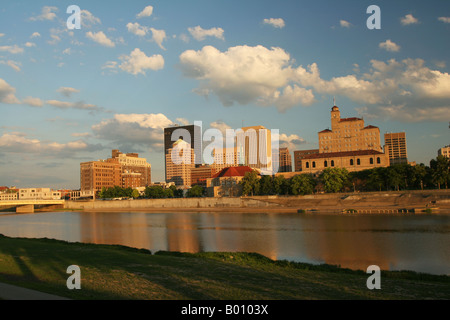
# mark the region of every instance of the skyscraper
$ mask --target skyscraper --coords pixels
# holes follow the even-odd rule
[[[195,159],[195,164],[202,164],[202,130],[200,126],[194,125],[188,125],[186,126],[176,126],[164,128],[164,154],[166,159],[169,151],[173,146],[174,143],[180,139],[188,143],[194,151]],[[167,160],[165,167],[166,173],[166,181],[168,181],[167,168]]]
[[[271,131],[262,126],[253,126],[251,127],[245,127],[238,130],[236,134],[237,148],[237,153],[240,159],[238,159],[239,164],[259,169],[263,171],[272,172],[272,150]]]
[[[399,133],[386,133],[384,136],[386,146],[390,146],[388,152],[389,152],[390,164],[395,164],[408,163],[407,156],[406,135],[404,131]]]

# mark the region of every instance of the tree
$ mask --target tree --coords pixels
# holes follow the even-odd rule
[[[172,193],[175,198],[182,198],[183,196],[183,190],[179,189],[176,189],[178,188],[174,185],[172,185],[168,188],[173,191],[172,192]]]
[[[295,176],[290,179],[290,183],[291,193],[294,195],[300,195],[311,194],[314,192],[315,182],[313,177],[309,174],[300,174]]]
[[[275,176],[273,179],[273,190],[275,194],[280,195],[287,195],[289,192],[289,183],[282,174],[279,176]]]
[[[273,194],[273,180],[271,176],[269,175],[263,175],[259,181],[260,186],[259,190],[259,194],[262,195],[268,195]]]
[[[446,184],[445,185],[446,190],[448,187],[448,182],[450,177],[449,170],[450,164],[450,160],[447,158],[441,155],[440,155],[435,159],[430,160],[430,164],[432,179],[433,183],[437,184],[439,189],[440,189],[442,184]]]
[[[136,189],[135,188],[132,192],[131,196],[134,200],[135,199],[139,198],[140,194],[138,190]]]
[[[147,186],[144,192],[146,198],[154,199],[163,198],[164,196],[164,190],[162,186]]]
[[[319,179],[324,183],[324,190],[327,192],[340,192],[347,183],[349,179],[349,174],[346,168],[327,168],[320,174]]]
[[[252,196],[259,193],[260,184],[259,183],[259,177],[257,172],[256,171],[253,171],[245,173],[244,177],[240,183],[242,184],[242,191],[243,195],[247,195],[251,194]]]
[[[196,185],[189,189],[186,196],[189,197],[202,197],[204,193],[204,188],[198,185]]]

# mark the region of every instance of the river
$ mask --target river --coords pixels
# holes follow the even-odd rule
[[[384,270],[409,270],[434,274],[450,274],[450,215],[357,215],[325,214],[237,213],[228,212],[212,213],[167,213],[123,212],[46,212],[31,214],[0,214],[0,234],[11,237],[42,238],[50,238],[74,242],[105,244],[117,244],[139,248],[145,248],[155,252],[160,250],[190,252],[210,251],[257,252],[272,259],[287,260],[317,264],[326,263],[348,268],[366,270],[369,265],[377,265]]]

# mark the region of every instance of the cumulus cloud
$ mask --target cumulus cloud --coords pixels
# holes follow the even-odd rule
[[[400,19],[402,25],[406,26],[407,25],[416,24],[420,23],[418,22],[420,21],[411,14],[408,14],[406,15]]]
[[[41,37],[40,33],[39,32],[35,32],[29,37],[32,38]]]
[[[79,93],[81,91],[74,88],[68,87],[61,87],[56,91],[67,97],[71,97],[71,95],[75,93]]]
[[[263,105],[275,104],[282,112],[296,104],[303,103],[307,106],[315,100],[311,90],[288,85],[292,79],[292,69],[290,65],[290,56],[282,48],[274,48],[268,49],[262,46],[251,47],[247,46],[239,46],[230,48],[224,53],[211,46],[206,46],[200,51],[187,50],[180,55],[181,68],[185,76],[200,80],[201,86],[195,91],[207,94],[215,93],[226,107],[237,103],[245,105],[253,102]]]
[[[110,39],[101,31],[94,33],[90,31],[86,33],[86,37],[97,43],[98,43],[103,46],[110,47],[115,47],[115,43]]]
[[[142,26],[138,23],[131,23],[131,22],[126,25],[128,32],[129,32],[141,37],[146,36],[147,32],[148,32],[148,28],[144,26]]]
[[[166,34],[164,30],[159,30],[152,28],[150,28],[150,29],[152,33],[152,41],[153,41],[158,44],[158,45],[161,49],[165,50],[165,49],[162,44],[163,41],[166,40]]]
[[[206,37],[210,36],[211,37],[215,37],[219,39],[224,40],[224,31],[222,28],[218,28],[204,29],[199,26],[197,26],[192,28],[192,27],[188,28],[188,30],[195,40],[202,41],[206,39]]]
[[[0,101],[1,103],[10,104],[17,104],[21,102],[15,96],[16,89],[10,85],[4,80],[0,78]]]
[[[322,79],[317,63],[312,63],[306,67],[300,66],[296,67],[289,54],[280,48],[273,48],[240,46],[230,48],[224,53],[211,46],[205,46],[200,51],[189,50],[180,54],[180,66],[184,76],[198,80],[200,86],[193,91],[203,95],[216,95],[225,107],[236,103],[243,105],[253,103],[260,106],[276,106],[280,112],[298,105],[312,105],[316,100],[314,95],[340,95],[367,107],[367,114],[378,116],[391,114],[400,116],[407,110],[418,119],[404,114],[403,121],[416,121],[427,118],[434,121],[448,121],[448,117],[441,117],[446,112],[450,115],[450,74],[431,69],[425,65],[425,61],[420,59],[407,59],[400,61],[393,59],[386,62],[374,60],[370,61],[371,69],[367,72],[361,72],[334,77],[330,79]],[[403,111],[394,113],[393,109],[398,111],[401,105]]]
[[[89,28],[96,24],[101,24],[101,20],[97,17],[95,17],[92,13],[87,10],[83,9],[80,13],[81,19],[81,26],[84,28]]]
[[[134,75],[141,74],[146,74],[146,70],[152,70],[154,71],[162,69],[164,66],[164,58],[160,55],[147,56],[145,53],[138,48],[136,48],[128,55],[122,55],[119,59],[123,61],[119,66],[119,68],[126,72]]]
[[[58,11],[58,8],[53,6],[44,6],[42,9],[41,14],[35,17],[31,17],[30,20],[33,21],[43,21],[47,20],[51,21],[55,19],[56,17],[56,13],[54,13]]]
[[[153,6],[149,6],[145,7],[139,14],[138,13],[136,17],[139,19],[139,18],[150,17],[153,13]]]
[[[400,50],[400,46],[393,42],[389,39],[379,44],[379,47],[387,51],[393,52],[397,52]]]
[[[281,18],[271,18],[267,19],[264,19],[262,23],[270,25],[276,28],[280,28],[280,29],[284,27],[285,25],[285,23],[283,19]]]
[[[159,113],[160,114],[118,114],[114,115],[114,118],[105,120],[93,126],[92,129],[96,137],[102,139],[113,142],[116,146],[124,146],[137,145],[146,146],[155,150],[162,148],[164,140],[164,128],[174,124],[174,123],[163,114]]]
[[[299,149],[300,146],[306,142],[304,139],[299,136],[295,134],[292,134],[288,135],[283,133],[276,136],[274,136],[273,139],[277,139],[278,137],[279,143],[279,147],[282,148],[287,148],[291,151]]]

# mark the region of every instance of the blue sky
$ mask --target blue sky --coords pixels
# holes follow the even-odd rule
[[[317,132],[330,127],[330,112],[334,97],[343,117],[363,116],[367,124],[378,126],[382,135],[386,132],[406,131],[409,161],[428,164],[439,148],[449,144],[450,98],[450,41],[450,2],[444,0],[426,1],[242,1],[226,0],[106,1],[81,1],[15,1],[2,4],[0,13],[0,185],[26,187],[79,188],[79,162],[108,158],[113,147],[125,152],[138,152],[152,164],[152,181],[160,181],[164,178],[163,128],[173,123],[184,124],[202,120],[204,128],[238,128],[242,126],[262,125],[269,129],[280,129],[280,144],[295,150],[317,148]],[[377,4],[381,10],[381,30],[369,30],[366,25],[368,5]],[[66,12],[69,5],[78,5],[82,11],[80,30],[68,30],[66,23],[69,16]]]

